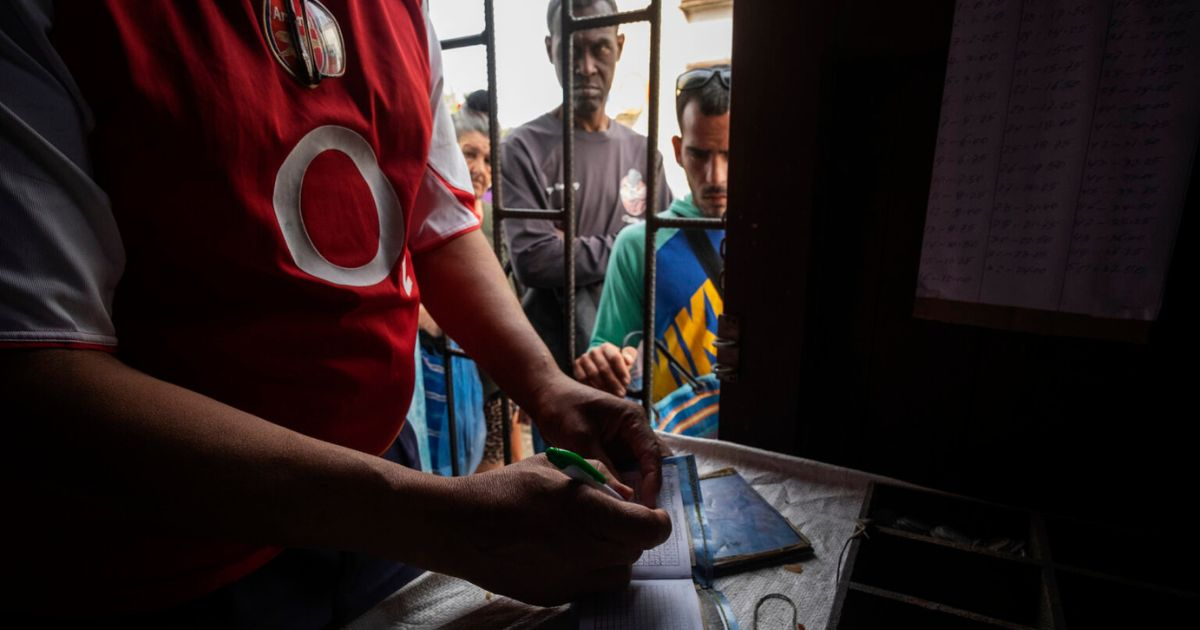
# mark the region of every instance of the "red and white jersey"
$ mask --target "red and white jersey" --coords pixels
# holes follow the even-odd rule
[[[413,349],[419,300],[410,253],[428,250],[476,227],[470,181],[442,100],[439,49],[420,0],[306,0],[243,0],[232,2],[108,2],[58,2],[52,24],[28,18],[33,36],[14,37],[33,63],[4,62],[0,149],[6,172],[0,182],[4,254],[0,254],[0,347],[56,346],[109,350],[137,369],[313,437],[377,454],[389,447],[403,423],[413,386]],[[131,527],[76,523],[77,540],[54,543],[83,581],[95,576],[116,597],[155,603],[193,596],[238,578],[266,561],[275,550],[150,534]],[[308,21],[307,46],[296,49],[285,2]],[[302,51],[325,76],[314,86],[305,81]],[[9,82],[29,86],[19,94],[7,88]]]

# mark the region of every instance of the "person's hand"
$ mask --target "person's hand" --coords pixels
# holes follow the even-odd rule
[[[584,456],[599,459],[611,470],[623,470],[622,464],[635,464],[640,478],[637,489],[639,500],[647,506],[654,506],[661,483],[661,459],[671,454],[670,449],[659,441],[641,407],[636,404],[574,381],[564,375],[553,375],[542,388],[536,405],[528,408],[542,435],[549,445],[569,449]]]
[[[578,358],[574,364],[574,376],[579,381],[619,397],[624,397],[631,380],[631,369],[637,357],[637,349],[633,347],[618,348],[612,343],[606,342],[601,345],[591,349]]]
[[[448,524],[439,523],[436,536],[446,544],[429,546],[433,558],[422,561],[423,566],[467,579],[483,588],[536,605],[553,605],[570,601],[584,594],[617,590],[629,583],[632,565],[644,550],[657,546],[670,535],[671,519],[662,509],[650,509],[633,502],[618,500],[597,489],[574,481],[551,464],[543,454],[497,470],[448,480],[453,485]],[[625,497],[633,491],[616,481],[612,485]],[[593,459],[592,464],[612,480],[611,471]]]

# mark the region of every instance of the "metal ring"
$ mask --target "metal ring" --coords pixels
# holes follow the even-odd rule
[[[719,381],[726,383],[732,383],[737,381],[737,370],[733,367],[720,364],[713,365],[713,372]]]
[[[755,607],[753,623],[753,628],[757,630],[759,621],[759,610],[764,603],[769,600],[780,600],[785,602],[791,607],[792,613],[792,620],[789,629],[795,629],[798,625],[798,615],[796,605],[787,597],[779,593],[771,593],[760,598]]]

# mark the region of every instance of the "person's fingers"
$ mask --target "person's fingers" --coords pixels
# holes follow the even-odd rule
[[[616,469],[608,455],[603,450],[598,442],[592,440],[586,443],[569,445],[569,448],[578,454],[585,455],[588,462],[605,476],[616,491],[628,499],[633,496],[633,490],[611,472]],[[543,453],[533,458],[536,462],[557,470],[556,466],[549,461]],[[555,442],[549,446],[564,447],[564,444]]]
[[[576,494],[581,509],[570,512],[578,519],[580,528],[590,533],[596,538],[613,542],[623,548],[635,547],[640,550],[648,549],[659,544],[669,536],[671,527],[670,518],[664,510],[650,508],[631,501],[617,501],[607,494],[580,484]],[[609,464],[599,459],[587,459],[589,463],[606,476],[619,492],[631,497],[632,489],[617,480]],[[555,468],[543,453],[528,461],[534,464]]]
[[[620,352],[628,367],[632,367],[635,363],[637,359],[638,353],[636,347],[623,347]]]
[[[644,550],[652,548],[663,542],[670,536],[671,528],[670,518],[666,512],[660,509],[651,509],[633,502],[614,501],[610,498],[594,492],[582,492],[578,495],[581,509],[576,512],[580,527],[597,538],[609,540],[617,544]]]
[[[596,387],[611,394],[619,396],[623,395],[624,385],[613,372],[609,359],[606,355],[603,345],[588,352],[598,372],[596,378],[598,382]]]
[[[601,461],[596,459],[589,459],[588,462],[604,475],[607,480],[607,484],[619,493],[627,500],[632,497],[634,493],[632,488],[621,482],[618,476],[613,472],[611,468]]]
[[[583,369],[581,363],[585,359],[581,357],[576,359],[573,365],[573,369],[574,377],[577,381],[583,382],[586,377],[586,373]]]
[[[657,497],[662,481],[662,459],[671,454],[670,449],[660,441],[659,437],[651,428],[642,409],[635,405],[629,405],[623,411],[620,418],[614,426],[616,430],[616,437],[637,467],[640,477],[637,496],[642,504],[648,507],[654,507],[657,503]]]
[[[590,351],[578,357],[577,364],[582,371],[584,375],[581,381],[590,386],[597,388],[601,388],[598,378],[599,370]]]
[[[641,483],[638,493],[642,503],[648,507],[654,507],[657,503],[657,496],[662,484],[662,458],[670,454],[669,449],[648,429],[643,432],[639,431],[629,440],[633,446],[641,475]]]
[[[594,458],[603,466],[602,471],[611,471],[617,469],[608,453],[604,449],[600,442],[593,437],[583,449],[576,451]],[[616,478],[609,472],[604,473],[610,478]]]
[[[592,387],[617,396],[624,396],[624,385],[613,375],[607,358],[601,348],[596,348],[585,353],[576,360],[577,379]],[[584,375],[581,379],[578,374],[581,370]]]
[[[621,352],[615,345],[609,344],[605,344],[599,348],[604,355],[613,374],[623,389],[631,382],[631,377],[629,368]]]
[[[649,507],[653,507],[657,506],[657,496],[661,488],[662,482],[661,464],[651,470],[646,467],[641,468],[642,475],[638,491],[638,495],[642,505]]]

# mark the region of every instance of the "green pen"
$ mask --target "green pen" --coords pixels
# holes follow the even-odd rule
[[[606,483],[606,479],[604,475],[579,455],[569,450],[553,447],[548,447],[545,452],[551,462],[571,478],[606,492],[613,497],[624,502],[624,498]]]

